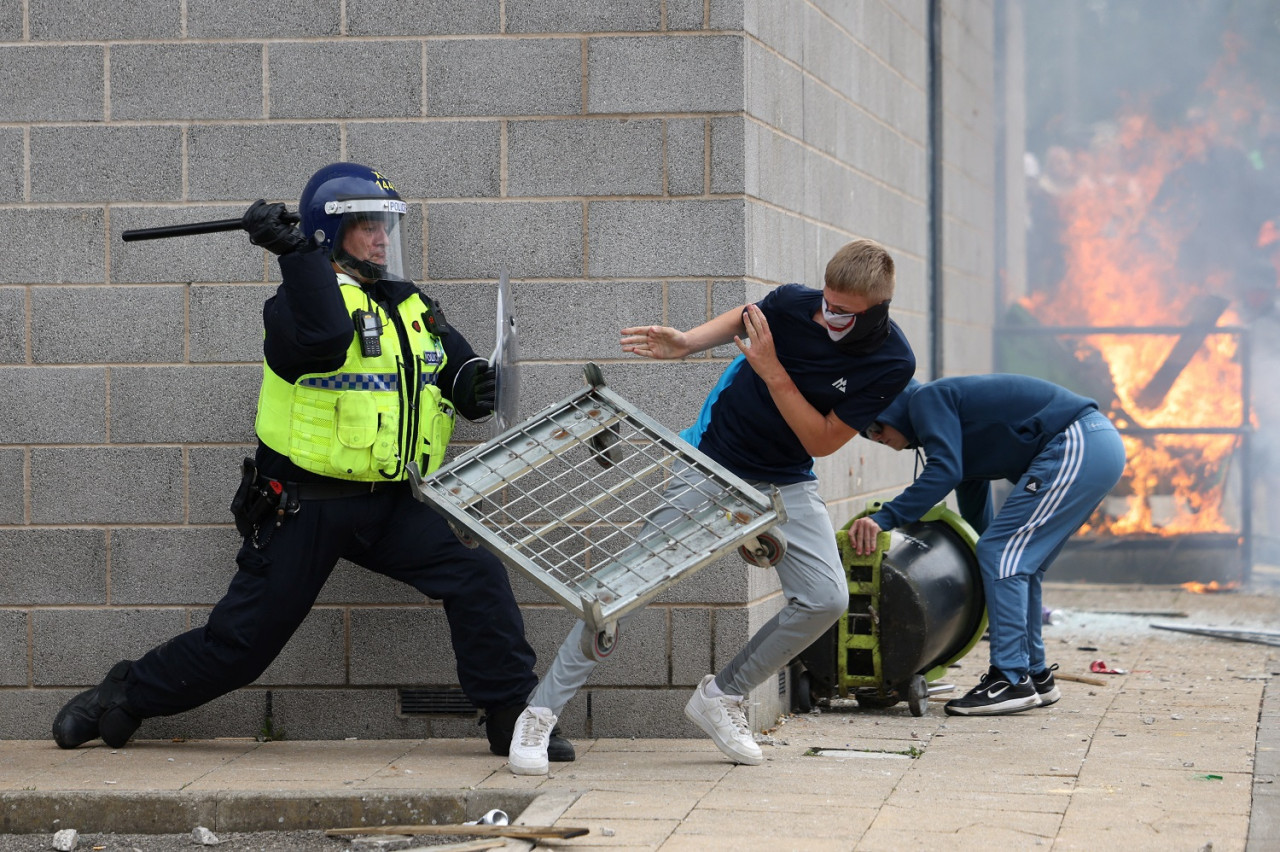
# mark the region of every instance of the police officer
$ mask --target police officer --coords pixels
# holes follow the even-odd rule
[[[488,418],[494,405],[495,375],[461,334],[447,324],[438,305],[405,277],[401,222],[408,208],[387,178],[365,166],[338,162],[315,172],[300,197],[301,232],[283,205],[256,201],[241,222],[252,243],[278,255],[283,283],[263,308],[265,361],[255,426],[259,444],[255,459],[247,459],[232,510],[244,540],[237,556],[238,572],[206,623],[110,670],[102,683],[67,702],[53,721],[56,744],[71,749],[100,736],[111,747],[123,746],[145,718],[182,713],[256,680],[303,622],[339,557],[411,585],[424,595],[444,602],[460,685],[471,702],[484,710],[490,750],[505,757],[525,698],[536,685],[534,652],[524,637],[523,622],[502,564],[486,550],[463,547],[443,518],[411,495],[406,468],[413,461],[424,474],[439,467],[453,430],[455,411],[472,420]],[[574,760],[573,746],[556,734],[552,760]]]

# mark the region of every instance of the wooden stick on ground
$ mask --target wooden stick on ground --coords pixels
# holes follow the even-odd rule
[[[329,829],[325,831],[326,837],[381,834],[390,835],[427,835],[509,837],[520,839],[567,839],[589,834],[589,829],[585,827],[526,826],[512,825],[479,825],[456,824],[452,825],[411,825],[358,827]]]
[[[1106,681],[1100,679],[1063,673],[1055,671],[1054,675],[1056,679],[1083,683],[1096,686],[1103,686],[1108,685]]]

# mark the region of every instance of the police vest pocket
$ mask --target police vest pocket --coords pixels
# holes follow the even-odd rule
[[[369,393],[347,392],[339,395],[334,406],[335,434],[336,442],[332,447],[329,463],[335,470],[348,475],[361,474],[369,468],[370,452],[369,448],[373,446],[378,433],[378,416],[376,402]]]
[[[434,402],[440,414],[431,418],[423,434],[422,459],[423,473],[433,473],[444,461],[445,451],[453,433],[455,424],[454,410],[449,401],[443,399],[438,389],[431,386],[425,394],[424,405],[428,405]]]

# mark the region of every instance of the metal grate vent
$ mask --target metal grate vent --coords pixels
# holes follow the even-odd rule
[[[788,681],[786,668],[778,671],[778,693],[779,697],[785,697],[787,690],[787,685]]]
[[[400,688],[398,691],[399,715],[408,716],[475,716],[477,709],[459,688]]]

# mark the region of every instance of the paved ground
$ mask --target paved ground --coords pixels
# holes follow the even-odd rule
[[[947,718],[936,700],[923,717],[912,717],[905,705],[873,712],[848,703],[785,719],[766,735],[764,766],[742,767],[727,763],[707,740],[580,740],[575,764],[554,765],[550,778],[515,778],[478,740],[294,742],[213,741],[133,743],[119,751],[100,746],[64,753],[48,742],[0,741],[0,823],[13,832],[78,827],[84,834],[127,816],[150,831],[182,831],[201,824],[220,832],[334,827],[368,821],[457,823],[504,805],[529,825],[583,826],[589,835],[552,843],[557,849],[765,850],[1032,849],[1073,850],[1280,850],[1280,689],[1267,686],[1280,671],[1280,647],[1157,629],[1152,624],[1280,630],[1280,572],[1255,571],[1255,583],[1245,592],[1194,595],[1179,588],[1050,585],[1045,602],[1066,612],[1060,623],[1045,627],[1050,659],[1059,663],[1063,699],[1055,706],[1006,717]],[[983,643],[948,680],[965,691],[987,667]],[[1100,659],[1125,674],[1093,674],[1089,663]]]

